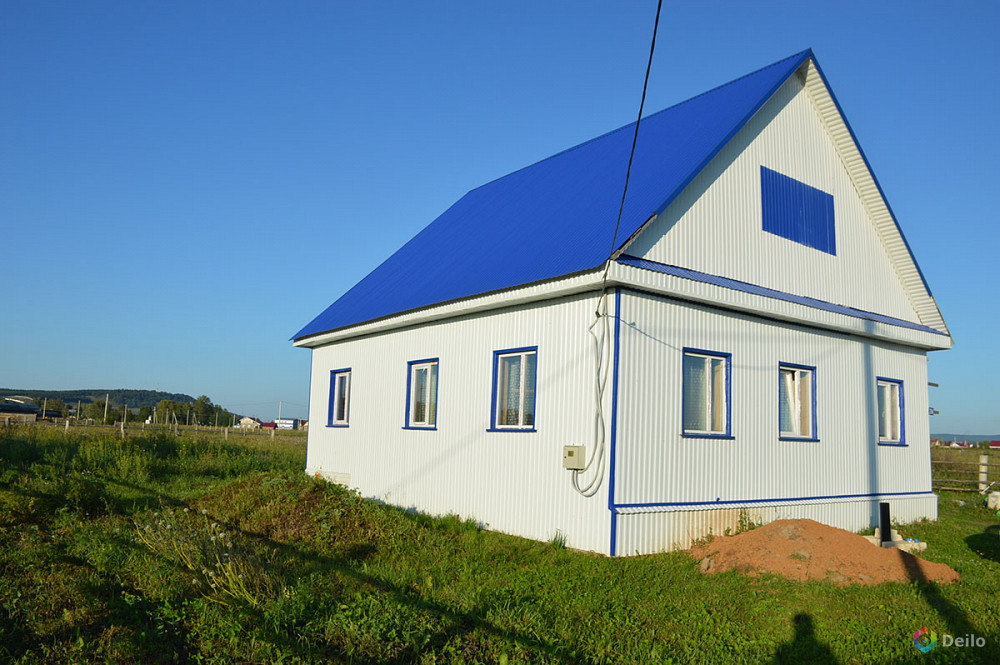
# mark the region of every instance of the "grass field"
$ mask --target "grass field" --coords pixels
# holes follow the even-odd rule
[[[363,500],[351,492],[304,475],[305,439],[149,433],[122,440],[113,434],[34,428],[0,430],[0,662],[258,662],[519,662],[608,663],[1000,662],[1000,520],[963,495],[942,495],[939,523],[910,526],[903,533],[931,543],[926,558],[952,565],[964,580],[948,587],[922,583],[840,588],[826,583],[797,583],[774,577],[748,578],[732,572],[706,577],[686,552],[616,560],[570,551],[555,543],[538,543],[485,531],[452,516],[434,520]],[[912,634],[925,626],[939,635],[981,635],[985,647],[939,647],[924,656],[913,648]]]

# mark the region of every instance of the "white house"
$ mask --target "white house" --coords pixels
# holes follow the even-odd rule
[[[931,490],[926,352],[951,347],[950,333],[866,158],[811,51],[805,51],[641,120],[621,226],[614,234],[635,124],[594,139],[472,190],[294,336],[294,345],[312,349],[307,470],[399,506],[475,519],[497,530],[541,540],[560,534],[571,547],[618,555],[664,551],[748,520],[806,517],[855,531],[876,523],[879,501],[888,501],[898,522],[937,517],[937,499]]]

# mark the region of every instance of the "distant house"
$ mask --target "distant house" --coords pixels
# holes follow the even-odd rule
[[[245,429],[260,429],[262,424],[262,423],[259,419],[252,417],[244,417],[239,420],[238,427]]]
[[[989,448],[992,449],[1000,449],[1000,441],[996,440],[993,440],[989,442]]]
[[[285,430],[299,430],[300,420],[296,418],[282,418],[275,421],[276,429]]]
[[[880,502],[889,502],[895,522],[938,517],[931,484],[927,354],[953,344],[947,326],[872,170],[811,51],[805,51],[642,119],[632,162],[634,122],[473,189],[293,336],[295,346],[311,349],[311,394],[306,469],[392,504],[438,514],[455,513],[506,532],[617,556],[663,551],[750,521],[805,517],[854,531],[876,524]],[[619,222],[626,168],[631,162],[630,182]]]
[[[261,424],[261,428],[266,429],[276,429],[276,423],[274,422],[264,422],[262,423]]]
[[[26,423],[37,421],[39,411],[35,406],[14,401],[0,401],[0,422],[5,424],[16,423]]]

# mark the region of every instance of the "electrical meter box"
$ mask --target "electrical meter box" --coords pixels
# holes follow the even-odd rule
[[[564,445],[563,464],[565,469],[578,470],[583,470],[585,466],[585,447],[581,445]]]

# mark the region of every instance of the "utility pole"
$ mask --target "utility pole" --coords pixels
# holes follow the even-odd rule
[[[81,400],[78,400],[78,407],[76,411],[76,417],[79,422],[81,415]]]
[[[109,394],[106,394],[105,406],[104,411],[104,418],[102,424],[106,424],[107,418],[108,407],[109,399]]]
[[[46,415],[47,399],[47,397],[43,399],[43,406],[42,419],[44,420]]]
[[[279,407],[278,420],[282,419],[281,418],[282,408],[282,402],[283,401],[279,400]]]

